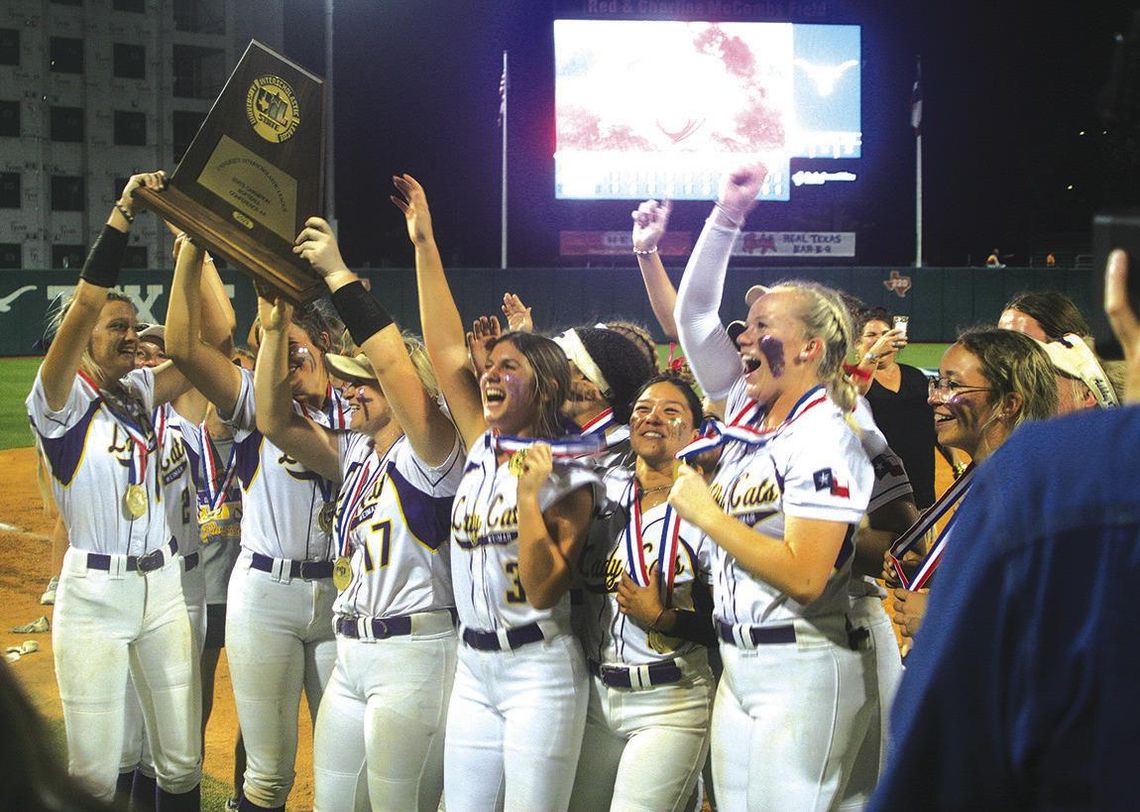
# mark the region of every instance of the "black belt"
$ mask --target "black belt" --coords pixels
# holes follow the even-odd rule
[[[497,651],[502,650],[498,633],[494,631],[483,631],[465,628],[462,633],[462,639],[469,647],[484,651]],[[522,626],[508,629],[506,635],[509,647],[513,650],[527,644],[543,640],[544,636],[537,622]]]
[[[327,579],[332,577],[333,567],[333,561],[304,561],[290,560],[289,577],[295,579],[310,580]],[[252,554],[251,568],[268,573],[273,573],[275,559],[256,552]]]
[[[199,552],[195,551],[194,553],[183,556],[184,566],[184,571],[188,572],[196,568],[200,561]]]
[[[160,569],[167,563],[167,550],[165,546],[142,556],[135,556],[127,555],[126,560],[126,570],[144,573]],[[96,570],[110,571],[112,556],[107,554],[87,553],[87,568]],[[177,553],[178,547],[176,540],[171,540],[168,546],[171,557]]]
[[[796,633],[793,624],[784,624],[776,626],[752,626],[746,627],[746,636],[756,645],[788,644],[796,642]],[[721,620],[716,619],[716,626],[720,639],[735,646],[737,641],[734,635],[734,626]]]
[[[651,663],[646,666],[623,667],[602,665],[594,661],[590,661],[588,665],[592,674],[599,677],[606,687],[632,688],[633,684],[632,673],[641,669],[648,678],[648,686],[655,686],[678,683],[684,677],[679,664],[674,660],[668,660]],[[638,681],[644,684],[644,679]],[[647,687],[641,684],[637,687]]]

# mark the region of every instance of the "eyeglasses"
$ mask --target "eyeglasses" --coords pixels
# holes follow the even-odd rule
[[[978,387],[966,386],[949,379],[942,377],[929,380],[928,385],[928,392],[931,397],[937,396],[940,400],[945,400],[959,394],[982,391],[987,392],[992,392],[994,388],[986,387]]]

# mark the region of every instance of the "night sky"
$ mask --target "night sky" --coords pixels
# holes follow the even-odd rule
[[[1008,7],[1026,4],[967,2],[932,3],[771,0],[754,6],[809,8],[816,16],[795,21],[857,23],[863,26],[863,156],[855,189],[826,187],[785,204],[764,204],[750,218],[751,227],[796,230],[856,230],[860,265],[910,264],[914,255],[914,135],[908,120],[916,54],[922,55],[924,110],[925,263],[931,265],[980,264],[991,248],[999,246],[1012,264],[1028,264],[1031,251],[1088,251],[1090,214],[1104,206],[1134,203],[1140,184],[1137,138],[1115,130],[1104,136],[1093,103],[1108,73],[1112,33],[1128,28],[1129,5],[1119,2],[1040,4],[1034,17]],[[514,267],[565,265],[583,261],[558,258],[559,229],[627,229],[632,201],[556,201],[554,191],[553,0],[336,0],[335,29],[336,194],[340,241],[348,264],[410,266],[412,254],[398,212],[388,200],[393,172],[411,172],[426,186],[445,263],[452,267],[497,267],[499,258],[500,133],[496,122],[502,50],[510,51],[510,264]],[[285,54],[318,74],[325,72],[322,0],[286,0]],[[709,209],[707,203],[679,202],[670,226],[695,232]],[[589,0],[558,0],[558,9],[584,8]]]

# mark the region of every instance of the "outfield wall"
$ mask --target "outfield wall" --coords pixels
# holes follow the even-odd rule
[[[867,302],[910,317],[910,338],[916,342],[951,342],[961,327],[996,320],[1004,303],[1013,293],[1024,290],[1055,290],[1068,294],[1087,315],[1091,311],[1101,275],[1088,270],[953,268],[837,268],[753,269],[731,267],[728,272],[722,315],[726,321],[744,316],[743,295],[750,285],[788,278],[810,279],[848,291]],[[517,293],[533,310],[538,329],[551,329],[620,317],[648,324],[658,339],[664,339],[654,319],[637,269],[627,268],[459,269],[447,273],[462,316],[468,322],[479,315],[498,313],[504,291]],[[41,337],[50,305],[61,293],[68,293],[78,277],[75,270],[0,270],[0,356],[34,355],[36,341]],[[405,328],[420,329],[414,270],[405,269],[370,269],[360,272],[372,281],[373,291]],[[122,272],[120,286],[140,304],[140,321],[164,321],[171,270],[132,270]],[[233,300],[243,336],[256,311],[252,285],[244,275],[233,270],[221,270],[222,277]],[[677,284],[681,268],[670,274]]]

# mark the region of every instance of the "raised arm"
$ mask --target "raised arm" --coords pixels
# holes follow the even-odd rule
[[[208,252],[204,252],[203,264],[201,276],[202,313],[201,318],[201,340],[211,346],[217,347],[228,356],[232,350],[234,332],[236,328],[236,316],[230,299],[227,294],[213,259]],[[166,226],[176,238],[173,252],[175,263],[185,240],[177,239],[185,234],[167,221]]]
[[[254,392],[257,428],[268,439],[307,468],[332,481],[342,479],[336,434],[292,409],[292,395],[288,382],[288,328],[292,321],[292,306],[279,299],[274,306],[259,298],[259,312],[263,333],[254,374]]]
[[[666,231],[672,205],[670,200],[660,204],[654,199],[642,203],[632,214],[634,224],[632,235],[633,249],[654,314],[665,335],[671,340],[677,340],[678,334],[674,314],[677,298],[677,292],[666,272],[659,254],[659,244]]]
[[[433,234],[430,213],[422,186],[408,174],[392,178],[399,194],[390,198],[405,215],[409,236],[415,248],[419,305],[426,346],[441,389],[466,449],[470,450],[475,442],[486,431],[478,382],[469,365],[463,325],[447,281]]]
[[[178,370],[214,404],[222,416],[232,416],[241,388],[241,372],[220,349],[205,342],[201,337],[202,313],[202,281],[204,252],[190,242],[179,251],[167,310],[166,347]]]
[[[134,175],[129,180],[107,219],[104,230],[93,246],[87,258],[72,300],[47,352],[41,368],[41,379],[48,406],[54,410],[61,410],[65,405],[75,377],[110,288],[116,285],[127,242],[127,235],[139,206],[133,197],[134,190],[142,186],[159,190],[165,182],[165,175],[161,172]]]
[[[740,359],[736,348],[721,322],[719,312],[727,267],[733,245],[748,212],[752,207],[767,171],[761,164],[736,170],[727,176],[717,204],[699,237],[684,273],[678,294],[675,318],[681,345],[697,380],[708,396],[715,400],[724,399],[741,372]]]
[[[333,302],[352,337],[368,357],[393,414],[418,457],[429,466],[438,467],[446,461],[455,446],[455,428],[422,384],[398,326],[370,292],[366,290],[356,274],[347,268],[341,256],[335,236],[327,221],[311,217],[297,239],[295,249],[324,279],[331,293]]]
[[[552,608],[569,591],[574,575],[573,563],[578,560],[588,532],[594,499],[588,487],[576,489],[543,512],[539,503],[539,490],[552,471],[552,454],[550,446],[544,443],[537,443],[529,448],[518,485],[519,579],[529,604],[539,610]]]

